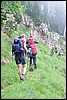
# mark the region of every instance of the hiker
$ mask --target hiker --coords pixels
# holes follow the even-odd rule
[[[33,36],[29,36],[31,37],[27,40],[27,47],[29,50],[28,56],[30,59],[30,65],[31,67],[33,63],[34,67],[35,69],[36,67],[36,56],[38,52],[35,45],[35,40],[34,42]]]
[[[20,80],[24,80],[24,75],[26,71],[26,66],[22,66],[24,67],[21,66],[26,64],[25,57],[25,55],[23,47],[19,38],[14,38],[14,42],[12,46],[12,54],[15,55],[15,60],[18,67],[18,69]]]
[[[30,56],[30,66],[33,64],[34,64],[34,68],[38,68],[36,66],[36,56],[38,52],[36,48],[35,44],[31,44],[30,47],[32,52]],[[32,62],[33,60],[33,63]]]
[[[36,44],[34,43],[38,44],[38,42],[34,40],[33,36],[31,34],[30,37],[26,42],[27,49],[29,50],[31,44]]]
[[[23,34],[17,38],[21,39],[20,40],[22,45],[23,51],[24,49],[24,54],[21,56],[23,56],[22,63],[23,73],[22,71],[23,75],[24,75],[26,71],[27,66],[26,63],[26,55],[29,51],[27,49],[26,45],[26,41],[25,34]]]

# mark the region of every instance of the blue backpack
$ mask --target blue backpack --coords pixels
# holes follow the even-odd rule
[[[19,38],[14,38],[14,50],[15,54],[17,52],[22,52],[21,47],[22,49],[22,46],[21,42]]]

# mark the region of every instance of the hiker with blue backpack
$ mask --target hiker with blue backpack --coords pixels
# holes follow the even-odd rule
[[[12,54],[15,55],[15,61],[18,67],[18,69],[20,80],[24,80],[24,75],[26,71],[26,63],[25,50],[27,54],[28,52],[28,51],[26,47],[26,45],[25,36],[23,34],[20,40],[19,36],[18,38],[14,38],[14,42],[12,46]],[[22,40],[24,40],[24,44],[22,46]]]
[[[30,59],[30,66],[34,65],[34,68],[38,68],[36,66],[36,56],[38,52],[36,48],[35,43],[39,44],[37,43],[39,42],[35,42],[32,35],[31,35],[29,39],[27,41],[27,47],[29,51],[28,56]]]

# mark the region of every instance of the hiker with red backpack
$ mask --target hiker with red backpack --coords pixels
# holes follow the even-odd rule
[[[27,47],[29,50],[29,51],[28,55],[29,53],[28,57],[30,58],[30,66],[34,65],[34,68],[38,68],[36,66],[36,56],[38,52],[35,45],[35,40],[34,42],[33,36],[29,36],[31,37],[27,40]]]
[[[26,36],[22,35],[22,39],[19,38],[21,37],[15,38],[14,39],[14,44],[12,46],[12,54],[15,55],[15,60],[18,67],[19,77],[20,75],[20,80],[24,80],[24,75],[26,71],[26,62],[25,51],[25,49],[28,54],[28,51],[26,47],[26,44],[25,37]],[[24,44],[23,45],[21,40],[24,40]]]

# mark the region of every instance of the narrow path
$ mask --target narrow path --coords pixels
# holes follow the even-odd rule
[[[26,79],[30,79],[28,78],[31,77],[33,72],[31,71],[30,70],[27,74]]]

